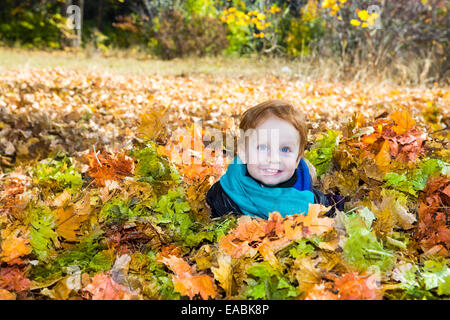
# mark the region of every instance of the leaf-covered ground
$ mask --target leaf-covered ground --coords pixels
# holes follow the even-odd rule
[[[449,252],[450,248],[449,209],[450,202],[449,125],[450,90],[441,88],[368,87],[361,83],[340,84],[306,83],[298,79],[269,77],[260,79],[212,77],[199,75],[194,77],[123,76],[115,74],[69,71],[58,69],[26,69],[19,71],[4,71],[0,80],[0,299],[390,299],[448,299],[450,295]],[[345,210],[332,219],[321,216],[327,209],[319,205],[311,205],[307,216],[294,215],[283,218],[274,211],[267,220],[231,216],[210,220],[204,200],[207,190],[225,171],[226,163],[214,163],[202,156],[206,151],[199,136],[207,137],[212,129],[237,133],[237,119],[243,110],[272,97],[291,101],[307,115],[309,133],[306,157],[315,165],[318,176],[316,187],[325,192],[337,193],[346,197]],[[174,158],[174,150],[184,150],[193,161],[186,163]],[[195,141],[181,141],[176,129],[190,133]],[[193,123],[202,120],[201,132]]]

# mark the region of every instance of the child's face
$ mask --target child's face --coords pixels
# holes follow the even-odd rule
[[[299,161],[300,136],[296,128],[290,123],[275,116],[269,116],[258,125],[249,137],[247,147],[247,169],[250,175],[255,179],[267,185],[275,185],[286,181],[290,179],[294,173],[298,165]],[[241,160],[246,158],[240,156]]]

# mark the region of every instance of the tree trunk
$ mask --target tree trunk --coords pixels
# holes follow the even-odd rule
[[[97,21],[97,29],[101,31],[102,31],[101,26],[102,26],[103,14],[103,5],[104,1],[102,0],[98,0],[98,4]]]

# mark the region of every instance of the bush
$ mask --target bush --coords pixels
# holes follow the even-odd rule
[[[438,80],[448,77],[449,64],[448,53],[448,2],[437,0],[420,1],[416,0],[381,1],[365,0],[351,0],[347,1],[335,0],[325,0],[320,4],[324,10],[323,15],[327,25],[327,31],[319,44],[319,48],[325,48],[322,53],[330,49],[334,52],[340,54],[348,67],[364,62],[371,69],[384,69],[391,66],[393,62],[402,61],[406,64],[414,58],[424,61],[428,58],[434,63],[425,66],[424,77],[429,73],[435,74]]]
[[[324,22],[319,15],[317,5],[314,1],[308,1],[307,7],[300,9],[301,14],[299,18],[292,17],[288,21],[287,30],[285,40],[286,53],[290,56],[295,57],[302,55],[307,55],[310,51],[310,44],[314,41],[321,38],[324,32]]]
[[[2,1],[2,8],[0,16],[0,39],[10,45],[18,43],[26,47],[48,48],[59,49],[61,46],[61,38],[62,32],[70,32],[65,25],[66,19],[58,12],[57,5],[51,2],[43,4],[32,4],[32,2],[25,1],[18,5],[13,1]]]
[[[161,22],[155,37],[158,42],[158,52],[163,59],[170,59],[192,55],[200,56],[209,55],[216,55],[222,51],[227,47],[228,43],[226,36],[226,27],[221,22],[214,18],[207,16],[201,17],[197,15],[193,15],[189,21],[183,13],[178,10],[168,10],[162,14]]]

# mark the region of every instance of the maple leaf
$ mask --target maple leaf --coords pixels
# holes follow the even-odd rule
[[[283,224],[283,218],[279,212],[275,211],[276,212],[270,212],[269,215],[268,224],[267,222],[265,232],[266,234],[270,234],[273,232],[275,236],[279,237],[283,236],[284,231]]]
[[[24,272],[21,269],[8,267],[0,269],[0,288],[11,290],[18,292],[30,289],[31,285],[31,281],[24,276]]]
[[[12,214],[16,211],[20,211],[24,209],[29,199],[23,196],[25,192],[31,185],[31,178],[23,173],[25,173],[22,168],[18,167],[13,171],[6,176],[6,181],[1,183],[0,184],[0,215],[2,212],[8,212]]]
[[[254,241],[258,241],[266,235],[265,226],[266,222],[262,220],[258,220],[249,216],[241,216],[238,220],[238,224],[234,231],[235,238],[242,241],[246,241],[250,242]]]
[[[56,231],[58,235],[63,237],[67,240],[72,241],[78,241],[78,235],[81,224],[89,218],[89,214],[91,209],[90,202],[90,194],[86,192],[82,199],[73,205],[66,209],[61,207],[56,209],[54,212],[56,217]]]
[[[339,143],[339,139],[340,133],[334,130],[328,130],[327,134],[321,136],[311,148],[311,149],[305,152],[305,158],[310,161],[317,170],[317,175],[320,176],[327,172],[329,169],[334,150],[336,149]]]
[[[231,296],[232,288],[233,273],[233,269],[231,263],[231,257],[226,254],[220,253],[217,258],[218,267],[211,267],[211,271],[212,271],[216,280],[220,283],[221,287],[225,290],[226,296]]]
[[[72,159],[64,155],[61,158],[58,154],[55,158],[42,159],[33,170],[34,177],[33,180],[34,181],[41,185],[49,187],[56,191],[61,191],[68,187],[76,189],[80,188],[83,184],[83,180],[80,173],[74,166],[74,163]]]
[[[381,148],[379,152],[375,157],[375,161],[378,167],[384,172],[386,172],[391,161],[390,146],[389,140],[385,140],[383,143]]]
[[[14,300],[16,299],[16,295],[13,293],[8,291],[8,290],[0,288],[0,301],[3,300]]]
[[[213,298],[217,295],[214,281],[209,275],[194,275],[193,271],[187,262],[183,259],[173,255],[167,257],[163,257],[161,261],[165,264],[175,273],[172,277],[174,288],[183,295],[188,295],[191,299],[198,294],[205,300],[209,297]]]
[[[232,233],[224,236],[219,240],[219,248],[228,254],[233,258],[240,258],[246,255],[253,257],[257,253],[257,249],[250,246],[248,241],[239,242],[235,243],[235,235]]]
[[[30,246],[29,232],[25,226],[21,226],[16,224],[12,224],[5,229],[1,230],[1,238],[2,238],[0,255],[1,261],[5,262],[9,264],[19,264],[23,263],[20,257],[31,253],[32,249]]]
[[[376,275],[369,275],[359,274],[355,272],[350,272],[335,280],[335,287],[339,292],[338,294],[339,300],[376,300],[380,299],[380,295],[379,288],[377,283],[378,279]]]
[[[280,270],[271,266],[267,261],[250,265],[247,269],[247,273],[250,277],[244,280],[247,282],[247,287],[245,290],[245,294],[246,298],[259,299],[265,298],[270,300],[287,299],[298,296],[298,289],[289,283],[288,279],[283,276]]]
[[[450,229],[447,224],[448,218],[444,210],[441,210],[442,207],[449,205],[449,199],[444,192],[450,184],[450,179],[443,177],[435,177],[429,181],[419,206],[419,215],[418,232],[417,237],[420,241],[422,247],[425,251],[429,251],[441,243],[445,245],[447,249],[439,250],[441,254],[446,255],[450,247]]]
[[[92,300],[132,300],[133,296],[132,292],[128,289],[121,285],[117,283],[108,275],[103,273],[99,273],[94,276],[91,283],[86,286],[83,290],[91,294]]]
[[[384,209],[388,210],[394,221],[402,228],[406,230],[413,228],[413,224],[417,221],[415,214],[409,212],[407,206],[407,199],[403,194],[399,193],[394,190],[389,190],[383,189],[381,192],[382,201],[380,205],[380,209],[384,210]]]
[[[263,241],[258,247],[258,251],[261,255],[265,261],[267,261],[270,265],[276,269],[281,269],[281,267],[277,257],[276,258],[275,253],[272,247],[271,241],[266,238],[265,237]]]
[[[394,131],[398,134],[403,134],[415,126],[415,120],[414,120],[409,112],[405,110],[399,110],[401,111],[396,111],[390,115],[390,117],[395,123],[396,124],[392,127]]]
[[[142,136],[145,140],[156,140],[159,136],[166,125],[168,118],[167,112],[170,106],[166,106],[165,108],[159,107],[153,107],[140,114],[140,123],[138,129],[138,134]]]
[[[327,288],[326,284],[325,283],[321,283],[319,284],[315,284],[308,292],[305,298],[305,300],[338,300],[338,296],[331,291],[331,288]]]
[[[55,247],[59,247],[60,244],[57,238],[58,234],[54,231],[55,225],[55,217],[52,211],[48,207],[44,206],[36,206],[31,208],[30,209],[30,215],[29,213],[32,228],[31,229],[30,242],[34,252],[36,253],[39,259],[45,260],[49,257],[49,253],[53,252]]]
[[[393,265],[393,259],[394,255],[389,251],[384,249],[382,243],[380,243],[374,234],[369,230],[361,217],[356,214],[347,216],[345,223],[345,228],[349,236],[345,241],[343,248],[343,258],[353,266],[361,271],[365,271],[369,266],[374,265],[379,266],[381,270],[389,270]]]
[[[321,274],[320,270],[316,267],[317,261],[312,260],[310,257],[304,257],[298,256],[294,262],[293,270],[296,278],[298,282],[299,289],[303,292],[308,292],[321,278]]]
[[[97,152],[92,151],[88,154],[84,156],[87,158],[89,164],[89,168],[87,172],[90,176],[94,178],[95,183],[99,186],[105,186],[105,181],[110,180],[119,180],[125,177],[133,174],[134,170],[134,160],[130,157],[123,153],[112,154],[110,153],[104,152],[97,154]]]
[[[299,215],[298,217],[299,221],[303,222],[304,227],[306,227],[308,231],[303,230],[303,232],[309,235],[319,235],[326,232],[331,230],[334,224],[334,220],[331,218],[321,216],[325,213],[328,212],[329,208],[324,206],[320,204],[309,204],[308,213],[307,215]]]

